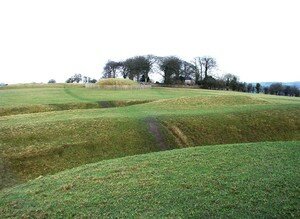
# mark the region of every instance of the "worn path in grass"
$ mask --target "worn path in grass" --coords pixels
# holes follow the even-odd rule
[[[160,125],[157,120],[158,119],[156,119],[152,117],[149,117],[145,119],[145,120],[149,128],[149,130],[154,136],[158,145],[159,145],[162,150],[166,150],[168,148],[166,144],[162,132],[161,134]]]

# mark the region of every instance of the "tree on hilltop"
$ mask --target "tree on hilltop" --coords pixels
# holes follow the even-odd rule
[[[107,78],[115,78],[117,77],[117,73],[118,69],[122,68],[121,67],[121,63],[119,62],[111,61],[109,60],[106,64],[104,68],[104,77]]]
[[[181,69],[183,62],[180,58],[174,56],[170,56],[168,57],[164,57],[160,59],[159,67],[162,72],[162,75],[164,79],[164,83],[167,84],[172,84],[178,82],[180,79],[181,74]]]
[[[78,82],[82,81],[82,75],[80,74],[74,74],[74,75],[66,80],[66,83],[75,83],[73,82],[80,83]]]
[[[149,56],[137,56],[126,59],[121,65],[122,65],[122,74],[123,78],[127,78],[127,77],[132,80],[135,78],[137,81],[146,80],[149,78],[149,74],[151,70],[153,63]]]
[[[204,74],[204,78],[208,77],[208,73],[209,73],[218,66],[217,65],[217,64],[215,59],[211,57],[202,57],[201,59],[201,63],[203,67]]]

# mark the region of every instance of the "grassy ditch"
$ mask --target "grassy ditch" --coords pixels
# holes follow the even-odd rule
[[[118,117],[90,119],[73,119],[58,121],[6,126],[0,128],[0,146],[5,164],[7,167],[3,175],[14,176],[10,181],[23,182],[39,176],[57,172],[69,168],[106,159],[167,149],[205,145],[264,141],[295,140],[300,140],[299,129],[300,125],[299,116],[299,110],[282,111],[273,109],[265,111],[227,112],[217,112],[206,115],[170,116],[161,116],[156,118],[154,123],[150,123],[155,117],[138,118],[132,117]]]

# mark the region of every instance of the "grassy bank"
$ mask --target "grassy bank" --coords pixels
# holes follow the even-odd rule
[[[0,212],[3,217],[37,217],[42,218],[49,217],[53,218],[60,217],[150,217],[154,218],[167,217],[227,217],[234,218],[257,217],[281,218],[300,217],[299,204],[299,194],[300,142],[292,142],[256,143],[199,147],[155,153],[105,161],[99,163],[87,165],[59,173],[52,176],[42,177],[12,188],[5,189],[0,192]]]

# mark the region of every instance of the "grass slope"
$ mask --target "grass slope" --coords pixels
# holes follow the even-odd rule
[[[228,145],[222,145],[211,147],[199,147],[155,153],[105,161],[80,167],[49,176],[36,179],[24,184],[11,188],[5,189],[0,192],[0,213],[2,218],[21,217],[52,218],[87,217],[91,218],[102,217],[116,218],[123,217],[153,218],[170,217],[188,217],[199,218],[216,217],[239,218],[279,218],[300,217],[299,185],[300,179],[300,141],[291,142],[255,143]]]
[[[195,89],[177,89],[159,88],[144,90],[117,91],[97,90],[71,87],[29,88],[23,89],[19,87],[18,89],[8,89],[0,90],[1,99],[0,108],[10,112],[21,113],[17,115],[0,116],[0,178],[0,188],[24,182],[42,175],[52,174],[70,168],[107,159],[162,150],[201,145],[266,141],[273,141],[300,140],[300,98],[275,97],[266,95],[253,95],[230,92],[211,91]],[[85,106],[96,105],[100,102],[110,106],[120,106],[124,103],[125,107],[85,109],[77,109],[63,108],[69,106]],[[28,112],[22,111],[22,105],[28,109],[36,109],[37,104],[46,108],[50,103],[53,107],[51,112],[45,112],[22,114]]]
[[[158,99],[175,98],[187,96],[191,96],[214,95],[216,92],[205,91],[201,91],[193,89],[174,89],[160,88],[140,90],[125,90],[119,91],[111,90],[91,89],[71,87],[40,87],[34,88],[30,87],[28,88],[24,87],[14,88],[8,89],[0,88],[0,94],[1,98],[0,107],[11,107],[28,105],[53,104],[75,103],[88,102],[96,102],[102,100],[149,100]]]

